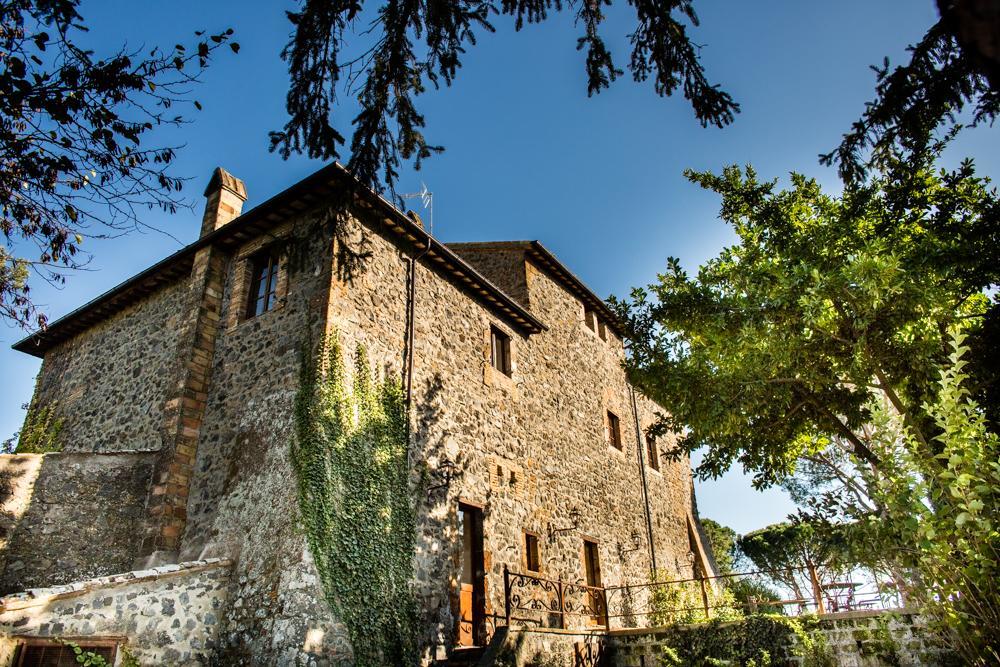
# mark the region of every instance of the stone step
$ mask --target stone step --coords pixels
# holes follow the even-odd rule
[[[485,647],[461,647],[453,650],[448,659],[440,663],[441,667],[473,667],[477,665],[485,650]]]

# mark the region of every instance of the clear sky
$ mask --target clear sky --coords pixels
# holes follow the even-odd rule
[[[907,43],[916,42],[937,17],[934,0],[842,0],[836,3],[793,0],[697,0],[702,26],[694,34],[711,79],[733,94],[743,108],[734,125],[722,130],[700,128],[683,98],[659,99],[648,84],[636,84],[625,76],[601,95],[587,99],[582,54],[574,49],[580,30],[566,13],[515,34],[507,17],[495,17],[497,34],[480,34],[479,44],[467,54],[456,85],[422,97],[429,141],[445,145],[448,151],[427,161],[421,173],[404,172],[401,191],[418,191],[423,180],[434,193],[434,233],[444,242],[501,239],[539,239],[601,296],[625,294],[631,286],[650,283],[671,254],[692,270],[734,238],[717,218],[718,200],[683,179],[684,168],[718,170],[729,163],[753,164],[763,177],[781,177],[799,170],[836,189],[836,174],[818,165],[817,155],[832,148],[873,95],[873,74],[867,67],[887,56],[898,62]],[[240,54],[220,53],[195,94],[205,107],[186,128],[161,135],[162,141],[184,143],[174,173],[192,177],[185,191],[194,208],[171,217],[152,212],[147,220],[186,243],[197,238],[204,185],[217,164],[245,180],[252,207],[323,165],[301,158],[285,161],[267,151],[267,132],[283,126],[287,73],[278,55],[290,32],[284,12],[292,3],[176,0],[168,3],[84,2],[80,8],[92,32],[88,38],[99,52],[125,42],[133,46],[188,42],[194,30],[235,28]],[[72,276],[61,291],[36,281],[33,294],[54,319],[180,248],[171,237],[154,233],[138,234],[90,245],[95,257],[88,271]],[[784,518],[793,506],[780,492],[756,493],[738,471],[697,487],[701,512],[743,532]],[[26,332],[0,325],[1,440],[19,428],[40,362],[8,348]],[[1000,168],[1000,133],[988,128],[965,134],[948,157],[974,156],[982,173],[996,177]],[[621,66],[627,63],[628,5],[618,0],[604,33]],[[338,115],[345,129],[353,109]]]

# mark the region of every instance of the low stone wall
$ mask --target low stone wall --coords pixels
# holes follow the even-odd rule
[[[0,455],[0,592],[4,594],[39,586],[47,586],[131,570],[138,555],[146,520],[145,507],[155,452],[123,452],[110,454],[92,453],[65,453]]]
[[[819,623],[828,644],[838,664],[847,667],[865,667],[877,665],[905,665],[943,666],[959,664],[953,655],[935,643],[928,634],[919,616],[911,611],[903,610],[898,612],[849,612],[822,617]]]
[[[172,665],[186,667],[209,664],[215,648],[222,614],[228,598],[231,562],[223,559],[210,559],[164,566],[43,589],[35,589],[0,599],[0,667],[13,666],[20,638],[71,638],[83,644],[87,638],[111,638],[128,647],[142,665]]]
[[[608,665],[607,636],[603,631],[580,631],[549,629],[542,630],[498,628],[490,647],[479,662],[479,666],[502,667],[596,667]]]
[[[908,610],[894,612],[854,612],[787,620],[798,624],[815,649],[811,652],[785,621],[753,616],[743,621],[662,628],[583,632],[543,629],[514,629],[497,640],[480,664],[507,667],[665,667],[700,664],[712,658],[734,665],[744,665],[755,659],[756,664],[787,665],[824,665],[844,667],[943,667],[959,664],[952,655],[935,644],[916,615]],[[767,650],[769,662],[763,662],[762,647]]]

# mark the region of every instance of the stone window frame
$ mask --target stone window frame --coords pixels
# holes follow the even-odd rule
[[[597,311],[592,309],[582,302],[579,302],[582,315],[581,321],[583,330],[599,339],[612,347],[621,346],[624,350],[624,341],[614,334],[610,327],[605,319],[601,318]]]
[[[496,326],[491,324],[490,329],[491,364],[494,369],[510,377],[513,372],[512,341],[510,334]]]
[[[643,432],[647,468],[654,471],[658,474],[662,474],[660,457],[657,442],[657,438]]]
[[[66,636],[60,638],[66,641],[73,642],[85,651],[101,648],[111,648],[111,654],[107,664],[116,665],[120,645],[125,641],[125,637],[112,636],[94,637]],[[55,639],[56,638],[19,635],[13,638],[17,643],[16,661],[12,663],[13,667],[28,667],[31,663],[25,663],[28,647],[50,647],[71,650],[66,646]]]
[[[288,253],[283,244],[285,234],[272,234],[247,243],[238,253],[234,261],[235,268],[232,288],[228,301],[227,329],[233,329],[245,323],[265,318],[271,313],[279,311],[286,305],[288,292]],[[270,249],[275,254],[278,264],[278,272],[274,306],[260,315],[248,316],[249,290],[252,284],[254,260],[262,253]]]
[[[542,574],[541,543],[542,542],[540,533],[530,530],[524,530],[522,543],[523,547],[522,554],[522,565],[527,573]],[[537,567],[536,569],[532,569],[531,564],[531,555],[530,540],[534,540],[534,555]]]
[[[519,381],[517,358],[516,338],[510,328],[496,321],[488,321],[483,329],[483,383],[488,386],[501,387],[513,396],[517,396],[517,385]],[[509,353],[510,375],[506,374],[493,366],[492,359],[493,331],[501,333],[509,338]]]
[[[249,280],[249,285],[244,315],[244,319],[249,319],[263,315],[276,307],[278,302],[277,295],[277,286],[281,265],[281,256],[274,248],[265,248],[249,258],[247,263],[250,269]]]
[[[607,445],[610,450],[624,454],[624,441],[622,435],[621,417],[609,407],[605,407],[604,416],[604,438]]]
[[[585,304],[580,301],[580,305],[583,313],[582,323],[585,330],[596,336],[597,334],[598,320],[597,313]]]

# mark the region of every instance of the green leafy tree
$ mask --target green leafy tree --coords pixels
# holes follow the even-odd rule
[[[123,49],[100,56],[78,44],[86,29],[78,9],[79,0],[14,0],[0,3],[0,207],[0,317],[26,325],[32,323],[45,327],[45,315],[37,311],[30,295],[29,272],[49,281],[64,282],[66,270],[82,267],[87,261],[84,239],[116,234],[147,225],[140,218],[141,210],[156,207],[172,212],[182,203],[177,194],[183,181],[168,170],[176,155],[175,147],[149,145],[148,134],[158,126],[184,124],[174,106],[187,101],[189,89],[209,62],[212,52],[229,41],[232,30],[209,36],[198,33],[199,38],[189,49],[179,44],[167,51],[156,48],[147,53]]]
[[[968,373],[963,328],[975,331],[981,344],[997,310],[988,295],[998,285],[996,256],[980,242],[996,233],[996,193],[966,165],[951,173],[898,161],[892,171],[836,197],[824,196],[815,182],[793,175],[793,189],[774,193],[774,183],[760,184],[751,170],[728,169],[721,177],[692,173],[691,178],[723,194],[723,217],[735,226],[741,241],[702,268],[695,280],[685,276],[676,262],[650,291],[636,290],[630,302],[614,302],[636,336],[628,366],[641,387],[673,409],[660,428],[682,428],[680,450],[709,447],[700,475],[715,475],[737,461],[755,473],[758,486],[783,481],[799,470],[800,497],[820,488],[811,505],[815,522],[784,528],[756,545],[752,534],[738,544],[758,567],[781,570],[780,552],[800,552],[797,533],[804,525],[825,541],[837,537],[841,563],[887,566],[910,602],[928,609],[940,634],[971,664],[995,664],[998,490],[997,436],[968,379],[995,377],[996,368],[987,349],[968,357],[981,363]],[[813,553],[813,563],[830,560]]]
[[[724,578],[715,583],[724,587],[731,596],[733,606],[741,611],[766,610],[781,612],[780,608],[768,605],[767,602],[780,600],[781,596],[770,587],[764,577],[747,573],[752,567],[752,563],[746,557],[738,543],[739,536],[736,531],[711,519],[703,518],[699,521],[706,535],[718,569],[718,575]]]
[[[727,575],[737,571],[743,564],[744,557],[737,545],[738,534],[732,529],[708,518],[701,518],[700,524],[708,540],[718,571],[718,575]]]
[[[752,169],[727,168],[721,175],[688,172],[689,179],[722,196],[721,218],[734,228],[739,241],[689,276],[672,257],[657,284],[633,291],[630,300],[610,300],[629,330],[631,345],[627,368],[632,379],[653,399],[672,408],[656,429],[678,433],[678,453],[708,450],[697,472],[704,477],[720,475],[738,461],[760,487],[780,482],[792,473],[803,456],[814,453],[820,442],[837,442],[864,465],[876,468],[881,460],[864,437],[863,427],[871,417],[870,400],[877,393],[905,418],[929,458],[936,454],[935,426],[922,406],[934,395],[936,370],[948,353],[944,332],[954,322],[967,320],[973,328],[980,328],[989,303],[984,291],[998,282],[1000,234],[996,193],[968,161],[955,171],[938,171],[927,161],[918,164],[899,162],[864,185],[848,188],[840,198],[825,194],[814,180],[793,173],[791,189],[776,190],[776,182],[760,182]]]
[[[994,665],[1000,662],[1000,640],[996,632],[1000,619],[1000,437],[988,430],[986,419],[967,389],[968,380],[965,337],[957,326],[951,330],[950,355],[941,372],[936,400],[925,407],[937,426],[938,453],[932,460],[925,457],[911,427],[889,406],[880,431],[882,441],[894,444],[896,456],[886,457],[877,474],[866,472],[866,485],[881,510],[859,519],[859,528],[848,535],[856,553],[887,552],[906,571],[908,601],[921,607],[945,641],[970,665]]]
[[[802,522],[783,522],[766,527],[742,536],[737,540],[737,546],[755,566],[759,570],[767,572],[769,578],[782,587],[791,590],[796,598],[810,600],[814,597],[810,570],[814,571],[820,582],[829,582],[851,567],[843,560],[847,552],[841,535],[838,531],[820,528],[810,523]]]

